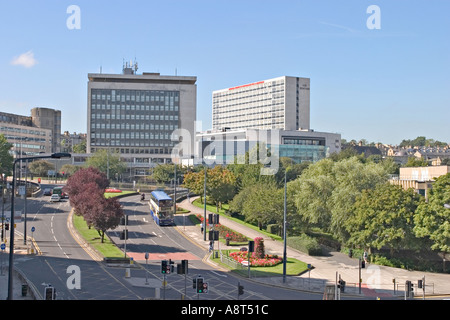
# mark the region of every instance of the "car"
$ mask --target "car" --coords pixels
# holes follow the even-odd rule
[[[50,200],[52,202],[59,202],[61,199],[61,197],[57,194],[52,194]]]
[[[52,194],[52,190],[51,188],[48,188],[44,189],[44,193],[43,191],[44,196],[51,196]]]

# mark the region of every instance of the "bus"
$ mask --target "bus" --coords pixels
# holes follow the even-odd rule
[[[52,194],[58,194],[60,197],[62,199],[66,197],[66,193],[63,192],[63,187],[57,187],[53,188]]]
[[[149,203],[151,216],[152,216],[156,224],[161,226],[166,225],[174,225],[173,210],[173,202],[172,198],[167,195],[164,191],[153,191],[150,195]]]

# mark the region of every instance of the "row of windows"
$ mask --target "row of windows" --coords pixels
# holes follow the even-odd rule
[[[28,135],[45,136],[47,135],[47,131],[36,130],[35,128],[29,129],[13,127],[4,126],[0,126],[0,132],[11,132],[27,134]]]
[[[166,121],[178,121],[178,115],[166,115],[154,114],[156,115],[150,114],[141,115],[137,114],[120,114],[116,115],[114,114],[96,113],[92,113],[91,115],[91,119],[104,119],[109,120],[107,119],[117,120],[139,120],[143,121],[147,120]]]
[[[142,139],[149,140],[147,139],[154,140],[163,139],[167,140],[172,138],[171,137],[172,132],[158,132],[154,133],[150,132],[143,132],[115,133],[111,133],[107,132],[109,133],[93,133],[92,136],[92,141],[97,141],[94,139],[120,139]]]
[[[24,149],[31,149],[46,150],[45,145],[26,144],[21,144],[13,143],[13,146],[16,151],[20,150],[21,148]]]
[[[242,98],[231,101],[222,101],[214,100],[213,103],[213,108],[222,108],[231,107],[235,108],[244,105],[242,106],[247,106],[251,105],[253,106],[275,105],[283,104],[284,102],[284,96],[275,98],[271,97],[262,97],[259,99]]]
[[[122,154],[171,154],[172,152],[172,148],[110,148],[110,152],[116,152]],[[142,163],[147,163],[150,161],[149,160],[154,162],[157,159],[150,159],[146,161],[138,161],[135,162]],[[96,150],[101,150],[101,148],[92,148],[92,153],[96,152]],[[125,161],[129,162],[127,158],[125,158],[121,161]],[[136,158],[136,160],[140,159]]]
[[[237,101],[247,100],[248,101],[262,101],[269,100],[284,99],[285,96],[284,91],[284,87],[283,90],[267,92],[263,92],[257,93],[251,95],[229,96],[229,95],[221,97],[216,97],[218,96],[213,97],[213,103],[232,104],[236,102]]]
[[[117,101],[126,102],[126,101],[147,102],[156,102],[163,101],[169,105],[173,105],[179,102],[179,91],[159,91],[137,90],[121,90],[99,89],[91,89],[91,100]]]
[[[91,127],[92,131],[96,129],[113,130],[140,130],[144,131],[153,130],[159,130],[172,131],[178,129],[178,125],[168,124],[161,125],[157,124],[136,124],[122,123],[118,124],[110,123],[98,123],[92,122]]]
[[[213,93],[213,97],[232,97],[238,95],[244,95],[244,94],[248,95],[252,94],[253,95],[257,95],[257,92],[267,92],[280,91],[284,90],[284,80],[276,80],[278,81],[265,82],[261,84],[257,84],[248,86],[244,86],[230,90],[222,91]]]
[[[295,138],[284,138],[284,144],[295,145],[311,145],[324,146],[325,144],[325,140],[321,139],[315,139]]]
[[[179,108],[178,104],[174,106],[170,105],[153,105],[155,104],[149,105],[138,105],[130,104],[132,105],[126,104],[108,104],[92,103],[91,105],[91,109],[94,110],[110,110],[114,111],[116,110],[145,111],[174,111],[178,112]]]

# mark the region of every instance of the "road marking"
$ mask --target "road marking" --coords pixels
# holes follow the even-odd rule
[[[213,273],[217,275],[217,276],[224,277],[225,277],[226,279],[227,275],[220,274],[212,270],[211,269],[211,273]]]

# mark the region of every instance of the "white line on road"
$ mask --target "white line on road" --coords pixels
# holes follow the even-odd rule
[[[211,273],[213,273],[217,275],[217,276],[224,277],[225,277],[226,279],[227,275],[220,274],[212,270],[211,269]]]

